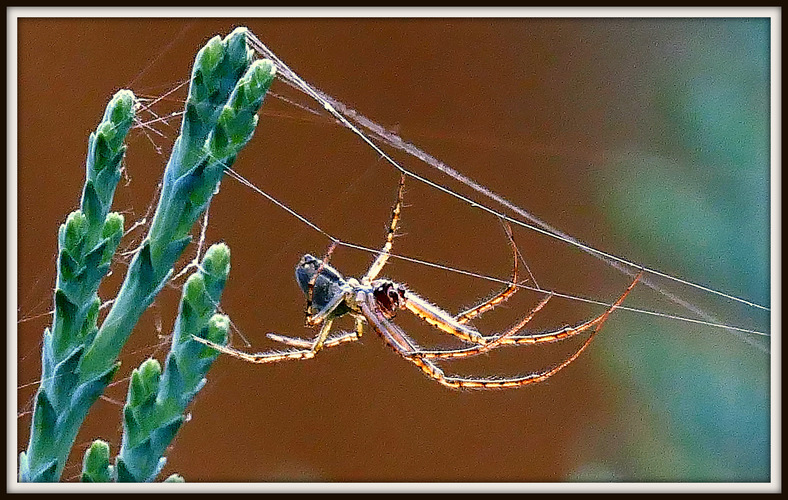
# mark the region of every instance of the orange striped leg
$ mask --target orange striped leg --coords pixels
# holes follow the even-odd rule
[[[518,289],[517,283],[518,281],[518,253],[517,248],[511,234],[511,229],[507,227],[507,233],[513,252],[513,270],[510,285],[503,291],[486,301],[459,314],[454,318],[458,323],[463,324],[480,315],[494,308],[512,296]]]
[[[305,312],[307,316],[307,323],[309,326],[313,326],[317,323],[310,322],[309,316],[312,312],[312,304],[314,293],[314,287],[317,279],[327,264],[332,254],[336,247],[336,241],[332,241],[326,253],[321,260],[319,265],[315,273],[308,283],[308,289],[306,307]]]
[[[474,328],[466,325],[468,321],[494,308],[512,296],[518,289],[517,283],[518,279],[518,266],[517,247],[511,235],[511,229],[507,229],[507,233],[513,253],[513,271],[510,285],[500,293],[488,300],[453,317],[445,311],[414,294],[409,292],[406,298],[405,307],[411,312],[429,324],[445,332],[455,336],[465,341],[477,344],[485,344],[488,340]]]
[[[280,351],[273,351],[262,353],[249,353],[227,346],[221,345],[199,337],[192,335],[192,339],[208,346],[224,354],[249,362],[259,364],[270,363],[288,360],[303,360],[313,358],[318,351],[322,348],[332,324],[333,319],[326,319],[322,325],[319,334],[311,344],[310,349],[306,349],[278,352]]]
[[[614,309],[620,306],[642,277],[643,272],[640,272],[635,278],[624,292],[608,310],[599,316],[589,321],[574,327],[566,327],[558,331],[541,334],[520,336],[513,336],[501,339],[501,345],[529,344],[548,343],[562,340],[573,336],[603,323]]]
[[[553,297],[549,294],[520,321],[502,334],[494,337],[485,337],[488,341],[483,344],[479,344],[468,348],[447,350],[431,350],[419,351],[414,354],[431,359],[445,359],[469,357],[487,352],[502,345],[504,341],[522,329],[547,303]]]
[[[375,279],[381,271],[389,258],[396,230],[401,214],[404,190],[405,173],[402,173],[400,180],[397,195],[397,200],[393,208],[389,227],[386,240],[381,252],[369,268],[362,281],[367,283]]]
[[[369,302],[361,305],[362,309],[369,319],[375,329],[394,350],[403,357],[417,366],[429,377],[446,387],[458,389],[485,389],[514,388],[541,382],[552,376],[573,362],[585,349],[593,339],[599,327],[592,334],[586,341],[575,353],[562,363],[548,370],[517,377],[497,379],[492,379],[452,376],[448,376],[432,361],[416,354],[419,349],[415,342],[411,339],[398,327],[389,321],[381,314],[376,313],[374,303],[371,298]]]
[[[573,337],[594,327],[600,328],[609,315],[616,308],[620,306],[641,278],[642,272],[633,281],[625,291],[609,309],[599,316],[575,327],[567,327],[559,331],[523,336],[513,335],[522,328],[545,303],[549,300],[552,295],[547,297],[523,320],[502,335],[494,337],[485,337],[486,344],[463,349],[421,351],[415,354],[433,359],[454,359],[468,357],[487,352],[491,349],[505,345],[512,345],[550,343],[559,341]]]
[[[359,340],[358,334],[354,331],[343,331],[336,335],[327,338],[323,345],[323,349],[331,348],[343,344]],[[271,340],[295,347],[302,348],[309,348],[313,343],[311,340],[272,333],[268,333],[267,336]]]
[[[419,318],[438,329],[468,342],[479,344],[485,343],[484,337],[479,331],[472,327],[460,323],[449,313],[413,293],[408,291],[405,295],[404,307]]]
[[[323,344],[323,348],[330,348],[339,345],[359,340],[363,333],[363,320],[357,317],[356,320],[356,330],[351,332],[341,332],[337,335],[327,338]],[[268,333],[267,337],[272,340],[295,347],[304,348],[308,348],[312,346],[313,341],[296,337],[286,336],[274,333]]]

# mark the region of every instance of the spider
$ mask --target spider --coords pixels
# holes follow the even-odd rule
[[[491,389],[520,387],[544,381],[570,364],[585,350],[608,317],[624,300],[640,279],[640,273],[612,306],[599,316],[576,326],[539,334],[519,334],[523,328],[547,303],[553,295],[549,293],[522,319],[503,333],[487,336],[468,324],[473,319],[493,309],[513,295],[518,289],[517,251],[509,228],[507,234],[514,252],[514,264],[511,282],[507,288],[482,303],[456,315],[428,302],[402,284],[379,276],[389,258],[402,209],[405,174],[400,177],[396,202],[393,208],[385,244],[361,279],[345,277],[327,262],[336,244],[331,245],[322,260],[306,253],[295,268],[295,277],[307,300],[306,313],[306,326],[319,327],[318,336],[310,340],[269,333],[268,338],[295,348],[288,351],[272,351],[253,354],[193,336],[195,340],[223,353],[253,363],[269,363],[287,360],[303,360],[313,358],[320,350],[359,340],[363,333],[365,322],[369,324],[395,352],[421,369],[428,377],[449,388]],[[551,343],[569,338],[592,329],[590,336],[571,356],[561,363],[543,371],[507,378],[480,378],[446,375],[436,361],[474,356],[504,345]],[[432,326],[465,342],[467,347],[456,349],[425,350],[392,321],[399,310],[407,310]],[[329,337],[334,320],[347,315],[355,318],[355,330]]]

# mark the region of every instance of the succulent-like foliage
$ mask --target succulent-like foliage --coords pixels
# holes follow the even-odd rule
[[[122,90],[112,99],[95,133],[90,136],[86,178],[80,210],[69,215],[59,234],[58,272],[53,327],[45,331],[42,352],[42,382],[36,398],[28,449],[20,454],[20,481],[58,481],[77,433],[89,409],[113,377],[119,365],[117,357],[139,319],[171,277],[175,263],[191,239],[189,232],[216,192],[224,170],[253,135],[263,98],[274,78],[274,65],[269,61],[252,61],[253,52],[246,47],[246,28],[238,28],[224,39],[213,37],[196,57],[181,131],[164,173],[162,192],[150,230],[134,256],[111,309],[99,328],[97,324],[100,301],[96,293],[123,233],[123,217],[109,212],[125,151],[124,139],[134,119],[134,94]],[[151,359],[134,371],[124,418],[124,442],[116,466],[109,465],[109,448],[97,440],[85,455],[83,479],[87,481],[124,480],[151,481],[161,469],[163,452],[183,420],[182,411],[200,388],[216,353],[189,339],[191,334],[203,335],[215,342],[225,342],[229,319],[213,315],[229,269],[229,249],[220,244],[207,252],[202,270],[191,277],[186,284],[172,347],[163,372],[157,362]],[[176,475],[167,480],[183,480]]]
[[[251,137],[257,122],[256,114],[274,77],[274,66],[269,60],[251,62],[253,52],[245,47],[246,29],[237,29],[224,40],[212,38],[196,57],[182,128],[165,171],[161,196],[148,235],[133,259],[115,302],[91,346],[81,361],[80,368],[86,374],[99,374],[113,363],[139,318],[171,276],[173,266],[191,239],[189,232],[216,191],[224,169],[235,161],[235,156]]]
[[[223,244],[217,244],[208,249],[199,271],[189,277],[184,287],[178,315],[174,329],[171,348],[167,356],[163,372],[157,360],[149,359],[133,372],[124,411],[124,429],[121,448],[115,467],[117,481],[147,482],[154,480],[165,463],[164,452],[185,419],[184,411],[195,395],[206,383],[205,375],[218,354],[215,350],[192,340],[192,334],[220,344],[226,343],[229,329],[229,317],[215,313],[229,270],[229,248]]]
[[[44,332],[42,351],[42,382],[36,397],[29,446],[20,456],[19,476],[22,481],[51,481],[59,478],[77,431],[89,407],[102,392],[116,371],[117,365],[113,362],[87,380],[79,376],[78,367],[86,348],[95,339],[100,301],[97,292],[101,280],[106,274],[123,232],[123,217],[116,213],[108,213],[121,170],[121,164],[126,148],[123,142],[135,116],[134,95],[129,91],[124,90],[117,93],[108,104],[103,119],[89,140],[86,181],[80,210],[72,212],[59,230],[58,243],[57,278],[54,297],[55,307],[52,327]]]

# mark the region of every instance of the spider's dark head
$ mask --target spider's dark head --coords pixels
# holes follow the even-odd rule
[[[373,292],[374,299],[380,310],[389,319],[393,318],[398,310],[405,307],[405,297],[406,291],[405,287],[388,280],[380,280],[375,285]]]
[[[341,287],[347,283],[342,275],[332,267],[327,264],[323,264],[321,260],[309,254],[305,254],[301,259],[295,269],[295,277],[303,293],[308,296],[310,283],[314,279],[312,302],[313,307],[318,310],[322,309],[336,294],[341,293]]]

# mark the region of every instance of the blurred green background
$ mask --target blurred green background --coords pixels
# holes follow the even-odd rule
[[[659,76],[643,84],[642,92],[651,102],[652,117],[643,118],[643,128],[655,132],[648,138],[610,156],[603,174],[614,189],[598,189],[596,194],[619,238],[636,243],[642,253],[641,262],[666,263],[680,276],[703,276],[703,283],[713,283],[718,290],[731,290],[759,304],[770,305],[769,237],[770,93],[770,25],[766,19],[713,19],[663,22],[668,43],[640,38],[623,51],[648,50],[649,41],[653,43],[647,63]],[[628,335],[620,341],[604,338],[604,358],[611,370],[622,369],[629,373],[619,400],[624,412],[639,412],[643,417],[637,439],[625,439],[615,454],[628,463],[627,477],[663,481],[678,477],[690,481],[765,481],[770,477],[769,360],[743,342],[722,342],[696,328],[638,319],[639,336]],[[728,319],[734,310],[746,319],[751,312],[728,301]],[[707,296],[697,304],[712,312],[717,304]],[[674,332],[688,328],[699,332],[684,332],[678,345]],[[606,430],[612,438],[623,434],[613,425]],[[750,337],[753,342],[768,348],[768,339]]]
[[[766,19],[350,19],[28,18],[19,21],[18,255],[19,332],[18,449],[23,449],[29,430],[29,407],[39,370],[40,340],[52,299],[57,227],[79,200],[87,138],[113,91],[128,86],[140,96],[160,97],[186,79],[196,50],[210,37],[244,24],[309,82],[552,225],[599,249],[769,307],[769,165],[770,21]],[[515,391],[453,392],[435,384],[389,350],[370,331],[360,344],[329,350],[309,362],[260,366],[220,357],[171,450],[164,476],[177,471],[189,481],[768,481],[771,473],[769,338],[737,335],[723,329],[619,310],[583,356],[548,382]],[[289,102],[320,108],[276,81],[255,138],[234,167],[248,179],[331,233],[368,248],[381,246],[399,176],[348,131]],[[303,327],[303,297],[293,279],[293,268],[303,253],[323,254],[329,242],[247,188],[227,178],[212,205],[207,240],[228,242],[234,259],[222,307],[257,352],[274,346],[263,335],[270,331],[307,337],[314,333]],[[511,255],[499,222],[428,187],[408,182],[400,236],[393,252],[505,279],[510,275]],[[513,237],[541,287],[611,303],[631,280],[580,250],[517,227]],[[64,478],[77,476],[83,448],[99,436],[118,446],[125,376],[147,356],[162,358],[180,292],[166,289],[142,320],[124,352],[119,382],[92,411]],[[178,122],[173,128],[158,127],[165,137],[137,129],[133,135],[115,205],[131,222],[150,207]],[[394,260],[383,273],[453,312],[495,293],[500,284]],[[451,373],[510,375],[544,368],[565,358],[578,344],[498,351],[480,360],[445,365]],[[769,314],[662,280],[660,285],[727,324],[769,332]],[[555,298],[533,321],[535,331],[577,323],[602,312],[599,306]],[[523,291],[476,323],[485,332],[502,331],[537,303],[541,295]],[[692,313],[641,285],[625,305],[691,318]],[[364,273],[371,256],[339,248],[331,263],[350,276]],[[449,340],[401,314],[396,320],[424,345],[448,344]],[[402,153],[393,152],[404,165],[465,194],[474,194]],[[178,109],[183,89],[156,103],[159,116]],[[125,265],[119,261],[113,278],[119,283]]]

